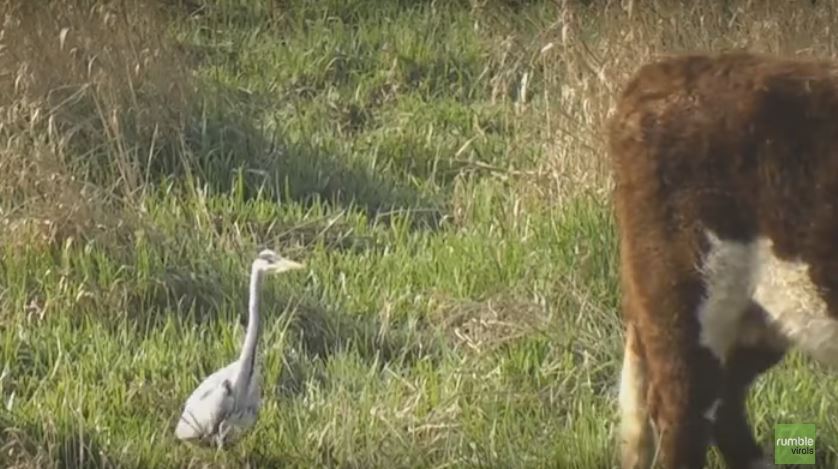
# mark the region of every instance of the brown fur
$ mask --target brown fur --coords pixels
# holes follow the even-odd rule
[[[705,291],[698,267],[708,248],[705,230],[711,230],[722,239],[746,242],[765,236],[774,242],[774,255],[784,260],[800,260],[809,263],[811,280],[821,289],[831,317],[838,318],[838,72],[838,64],[827,61],[777,58],[743,53],[671,57],[642,67],[626,86],[610,124],[608,137],[615,179],[615,207],[620,236],[623,312],[625,321],[636,333],[634,349],[644,363],[648,376],[646,405],[659,437],[659,461],[664,468],[702,468],[708,443],[713,437],[730,467],[744,467],[761,453],[747,424],[744,400],[750,381],[781,359],[786,344],[769,329],[759,305],[753,304],[743,321],[749,321],[750,332],[739,339],[725,366],[699,343],[697,309]],[[722,401],[715,426],[702,413],[719,397]]]

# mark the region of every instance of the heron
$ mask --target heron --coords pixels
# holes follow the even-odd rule
[[[183,441],[214,444],[219,448],[236,440],[252,427],[257,418],[261,402],[261,379],[259,366],[256,360],[257,345],[260,329],[259,309],[260,301],[260,290],[264,275],[304,268],[304,265],[281,256],[272,250],[266,249],[260,252],[252,263],[249,292],[249,314],[247,328],[240,356],[237,360],[209,375],[193,392],[187,400],[175,431],[176,438]]]

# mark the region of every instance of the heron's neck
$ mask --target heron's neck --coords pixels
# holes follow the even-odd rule
[[[256,352],[260,326],[259,321],[260,292],[262,281],[262,271],[256,268],[252,268],[251,274],[249,292],[249,314],[247,328],[242,350],[239,359],[239,375],[236,381],[237,387],[243,392],[250,383],[255,366]]]

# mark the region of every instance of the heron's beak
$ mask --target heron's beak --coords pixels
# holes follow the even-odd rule
[[[282,259],[276,266],[275,270],[281,271],[294,270],[301,269],[305,267],[305,265],[289,259]]]

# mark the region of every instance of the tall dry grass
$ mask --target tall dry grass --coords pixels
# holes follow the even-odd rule
[[[40,252],[31,260],[0,256],[0,293],[5,353],[12,370],[0,374],[8,416],[0,410],[0,466],[31,467],[96,464],[106,468],[126,461],[156,461],[161,468],[198,462],[193,453],[174,443],[163,421],[175,415],[197,366],[215,366],[235,345],[222,320],[190,328],[190,317],[238,318],[242,259],[220,251],[288,235],[311,249],[311,271],[298,294],[311,303],[289,342],[294,365],[306,370],[292,387],[322,373],[332,381],[296,403],[292,398],[271,409],[263,433],[241,452],[217,456],[234,467],[247,458],[285,458],[290,448],[307,457],[320,453],[356,465],[382,460],[381,445],[405,440],[419,462],[460,465],[485,448],[499,449],[489,460],[527,465],[526,457],[580,457],[594,468],[609,444],[610,386],[619,362],[615,317],[613,240],[605,212],[593,204],[563,204],[583,193],[605,202],[611,187],[601,131],[623,82],[643,63],[663,54],[741,48],[764,52],[833,56],[832,7],[829,1],[773,0],[733,2],[627,1],[473,1],[465,14],[476,34],[452,34],[448,13],[382,13],[376,1],[275,1],[269,16],[256,1],[202,0],[180,12],[199,16],[185,26],[148,1],[32,0],[0,4],[0,248],[22,246]],[[207,163],[224,166],[257,155],[262,148],[220,151],[248,140],[209,137],[198,146],[204,101],[217,91],[202,79],[257,88],[245,101],[217,99],[243,117],[267,110],[296,120],[301,139],[315,139],[299,158],[317,157],[339,146],[338,156],[360,160],[379,172],[414,162],[389,157],[440,135],[430,132],[455,121],[458,152],[440,151],[458,173],[452,185],[430,172],[393,171],[397,183],[418,181],[421,190],[444,192],[455,209],[461,202],[465,229],[414,231],[398,217],[374,227],[342,207],[307,206],[294,199],[275,212],[271,203],[244,204],[238,191],[210,200],[167,192],[166,176]],[[406,58],[354,62],[387,41],[356,34],[355,27],[407,34],[415,17],[444,34],[412,37]],[[379,362],[381,344],[405,357],[428,345],[429,360],[394,360],[399,379],[372,379],[366,360]],[[350,104],[361,107],[365,130],[335,131],[328,112],[307,114],[308,107]],[[50,260],[55,247],[90,239],[137,253],[128,263],[100,259],[103,249],[66,250],[58,263]],[[197,79],[168,28],[178,26],[191,37],[211,65]],[[342,163],[328,153],[317,163],[297,169],[315,189],[332,183],[329,165]],[[455,348],[438,362],[422,327],[425,314]],[[177,243],[131,242],[136,228],[149,224],[175,236]],[[409,67],[396,74],[397,60],[407,60],[422,58],[430,93],[410,81]],[[492,132],[501,143],[470,153],[469,142]],[[820,400],[794,399],[797,416],[826,404]],[[354,88],[385,90],[373,100],[346,98]],[[40,321],[54,311],[77,314],[79,321]],[[327,50],[316,35],[335,34],[341,50]],[[408,116],[380,123],[374,115],[389,108]],[[342,12],[347,11],[341,29],[319,19]],[[212,132],[236,134],[235,124],[223,119]],[[471,121],[484,104],[492,113],[487,123]],[[114,327],[112,335],[96,319],[112,314]],[[450,8],[442,2],[416,2],[420,8]],[[449,71],[468,68],[465,86]],[[296,9],[298,15],[283,24],[283,8]],[[755,413],[766,429],[773,423],[764,411]],[[434,115],[415,125],[417,108]],[[138,359],[121,352],[128,348],[144,350]],[[322,360],[333,343],[341,353]],[[515,342],[508,355],[492,351]],[[476,361],[456,354],[468,347]],[[381,147],[366,145],[367,131]],[[786,381],[801,388],[795,372]],[[281,160],[275,167],[295,176]],[[399,99],[418,103],[399,109]],[[404,134],[391,141],[377,134]],[[812,390],[820,375],[801,387]],[[277,79],[277,69],[295,72]],[[283,224],[302,223],[287,232]]]
[[[3,25],[0,40],[0,223],[0,243],[56,243],[68,238],[86,238],[118,234],[131,217],[131,211],[123,208],[134,205],[152,161],[174,158],[189,115],[193,91],[191,79],[176,48],[167,40],[166,24],[156,2],[98,2],[63,0],[56,2],[4,2],[0,8]]]
[[[57,2],[6,2],[0,8],[4,20],[0,46],[0,221],[0,242],[60,242],[67,238],[120,234],[114,228],[136,215],[136,195],[148,188],[149,176],[192,164],[183,148],[197,98],[185,57],[166,30],[169,21],[156,2],[108,2],[61,0]],[[517,18],[493,2],[472,2],[475,24],[487,31],[486,73],[482,77],[494,103],[507,103],[514,117],[515,135],[508,143],[513,153],[536,155],[499,169],[471,161],[480,170],[499,171],[533,206],[559,204],[584,192],[604,199],[611,189],[601,130],[621,86],[640,64],[669,53],[742,49],[774,53],[833,57],[836,45],[832,2],[789,1],[703,2],[687,5],[673,0],[588,2],[565,0],[544,9],[542,18]],[[281,9],[275,5],[270,10],[281,16]],[[517,4],[514,11],[527,11]]]
[[[640,65],[669,54],[743,49],[765,53],[833,58],[837,46],[835,2],[786,1],[778,0],[731,2],[695,2],[688,4],[670,0],[647,2],[624,1],[588,2],[562,0],[547,25],[532,34],[524,33],[518,23],[497,41],[497,70],[492,86],[497,90],[514,89],[516,94],[495,93],[499,98],[514,101],[521,126],[527,129],[511,145],[525,147],[537,144],[544,148],[540,158],[529,171],[520,173],[522,190],[532,192],[534,203],[559,203],[582,192],[606,198],[611,187],[603,136],[603,125],[612,110],[621,87]]]

